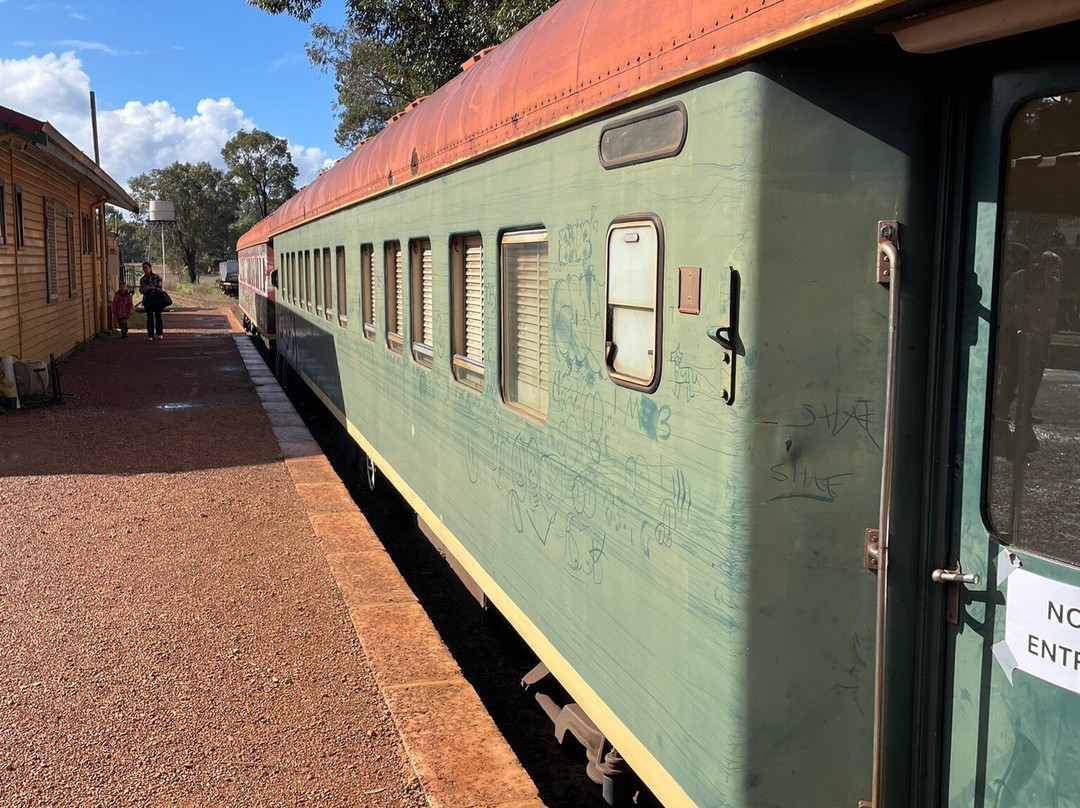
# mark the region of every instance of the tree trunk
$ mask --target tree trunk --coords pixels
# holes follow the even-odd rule
[[[185,261],[190,282],[193,284],[197,282],[197,268],[195,259],[196,255],[194,251],[184,249]]]

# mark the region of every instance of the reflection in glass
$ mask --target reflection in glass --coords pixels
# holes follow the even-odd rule
[[[1080,94],[1040,98],[1026,105],[1014,120],[1010,133],[997,294],[996,366],[990,438],[991,460],[988,489],[988,512],[993,529],[1005,542],[1059,559],[1080,564],[1080,363]]]

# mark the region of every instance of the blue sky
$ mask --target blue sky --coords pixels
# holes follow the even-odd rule
[[[257,127],[287,139],[304,184],[322,167],[345,153],[334,142],[333,77],[310,66],[303,47],[310,38],[309,25],[285,16],[272,16],[240,0],[182,0],[173,3],[126,0],[0,0],[0,104],[49,122],[92,157],[88,91],[95,90],[103,168],[122,183],[133,175],[177,161],[207,160],[221,167],[220,148],[237,130]],[[344,21],[346,0],[325,0],[314,18],[339,26]]]

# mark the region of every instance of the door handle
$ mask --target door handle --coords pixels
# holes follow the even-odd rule
[[[959,560],[955,556],[949,558],[949,567],[936,569],[931,572],[931,581],[946,586],[945,601],[945,611],[946,621],[952,625],[959,625],[960,597],[960,591],[961,585],[978,585],[981,581],[980,575],[976,573],[963,573]]]
[[[934,583],[949,584],[953,584],[978,585],[981,581],[981,577],[976,573],[963,573],[958,570],[934,569],[931,574],[931,579]]]

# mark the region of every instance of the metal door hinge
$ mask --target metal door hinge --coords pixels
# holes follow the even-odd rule
[[[874,572],[878,571],[880,567],[879,529],[875,528],[870,528],[865,530],[865,543],[864,566],[867,570]]]
[[[899,261],[899,220],[879,220],[878,225],[878,243],[876,273],[877,284],[889,285]]]

